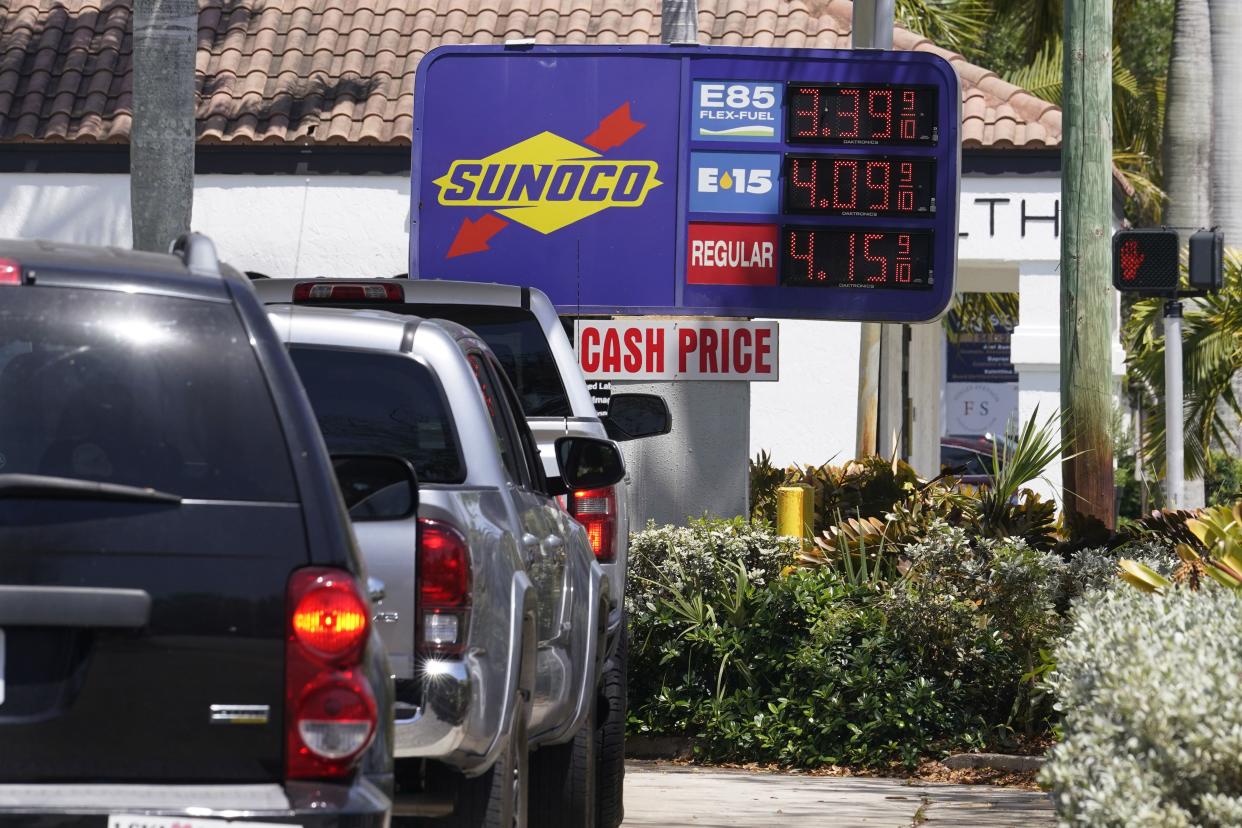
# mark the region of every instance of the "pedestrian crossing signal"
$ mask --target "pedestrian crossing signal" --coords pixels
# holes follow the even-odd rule
[[[1221,291],[1223,280],[1223,252],[1224,240],[1223,235],[1218,229],[1199,230],[1192,235],[1189,241],[1188,271],[1189,283],[1192,289],[1212,292]]]
[[[1177,232],[1173,230],[1155,229],[1134,229],[1118,231],[1113,237],[1113,282],[1116,289],[1123,291],[1156,294],[1172,294],[1177,290],[1179,279],[1179,242]]]

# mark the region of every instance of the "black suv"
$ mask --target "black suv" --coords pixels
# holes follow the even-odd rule
[[[211,817],[312,826],[385,826],[391,805],[391,683],[383,650],[371,626],[365,580],[333,468],[300,383],[245,277],[218,262],[210,240],[193,234],[178,241],[171,255],[0,240],[0,825],[147,828],[212,824]],[[367,489],[366,458],[336,460],[352,467],[352,500]],[[411,510],[417,494],[411,471],[408,496]]]

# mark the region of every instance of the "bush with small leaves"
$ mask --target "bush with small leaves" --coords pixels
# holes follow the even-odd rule
[[[1130,828],[1134,826],[1237,826],[1242,822],[1242,708],[1233,702],[1242,663],[1237,637],[1242,625],[1242,593],[1208,584],[1198,591],[1177,587],[1155,596],[1128,589],[1090,592],[1072,609],[1069,633],[1056,652],[1057,665],[1046,683],[1064,716],[1064,740],[1054,748],[1041,780],[1052,787],[1062,825],[1098,828]]]

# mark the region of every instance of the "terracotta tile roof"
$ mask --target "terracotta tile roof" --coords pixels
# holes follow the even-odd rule
[[[319,0],[200,0],[197,61],[199,138],[204,142],[236,144],[306,142],[405,145],[411,137],[414,75],[419,59],[436,44],[491,43],[528,36],[541,43],[657,43],[660,29],[660,0]],[[0,141],[125,142],[131,122],[130,0],[5,0],[0,5]],[[918,36],[899,28],[893,40],[896,49],[936,52],[954,63],[963,81],[964,147],[1041,149],[1060,146],[1061,110]],[[852,1],[848,0],[699,0],[700,42],[725,45],[848,48]]]

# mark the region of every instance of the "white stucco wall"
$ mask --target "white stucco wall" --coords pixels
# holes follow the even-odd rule
[[[319,276],[391,275],[408,271],[409,180],[401,176],[267,176],[199,175],[196,180],[192,227],[213,236],[222,258],[242,270],[256,270],[270,275]],[[131,246],[130,197],[127,175],[0,174],[0,237],[34,238],[125,247]]]

